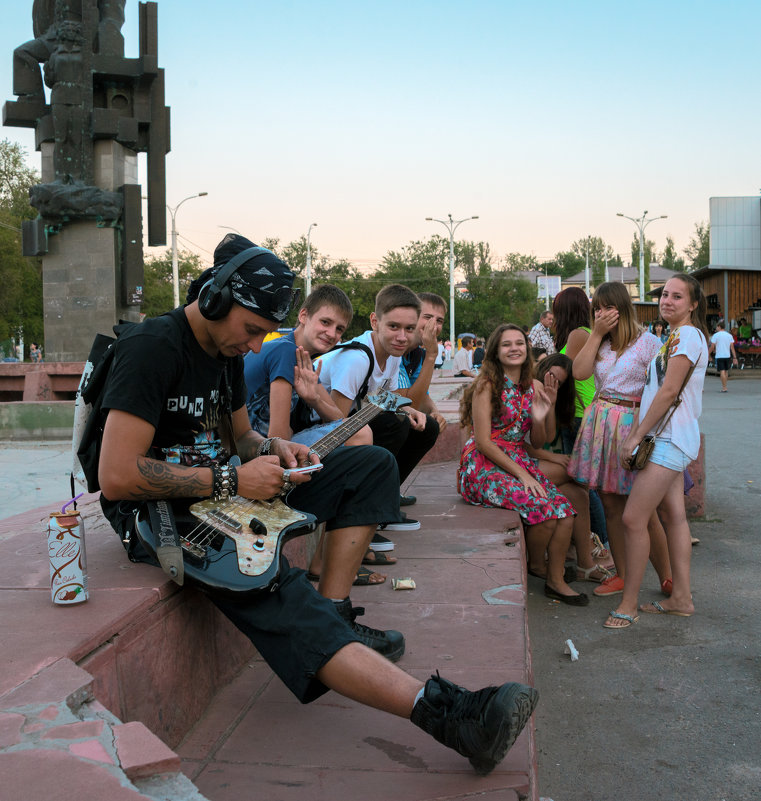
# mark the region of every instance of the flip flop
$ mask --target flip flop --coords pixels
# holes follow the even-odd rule
[[[687,613],[675,610],[670,610],[666,609],[657,601],[652,601],[647,604],[640,605],[640,611],[650,614],[662,614],[686,617],[690,617],[694,613]]]
[[[357,575],[353,583],[353,586],[373,586],[385,583],[387,577],[365,567],[360,567],[357,572]]]
[[[388,554],[385,552],[376,552],[369,549],[363,558],[362,563],[364,565],[382,566],[386,567],[396,564],[397,558]]]
[[[352,586],[373,586],[382,584],[386,581],[387,577],[365,567],[360,567]],[[311,572],[307,572],[306,576],[309,581],[315,582],[319,582],[320,576]],[[375,576],[377,580],[370,580]]]
[[[624,621],[621,625],[613,625],[609,624],[607,618],[603,625],[603,627],[610,629],[624,629],[629,627],[639,621],[639,616],[633,616],[613,610],[609,612],[609,617],[610,617]]]

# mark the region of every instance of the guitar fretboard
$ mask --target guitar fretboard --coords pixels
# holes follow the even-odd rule
[[[312,450],[316,452],[321,460],[327,455],[357,432],[372,419],[384,410],[371,404],[367,404],[358,412],[332,431],[319,440],[312,446]]]

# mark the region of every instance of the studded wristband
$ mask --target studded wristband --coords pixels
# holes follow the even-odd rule
[[[226,499],[237,493],[238,479],[235,467],[228,465],[219,466],[214,464],[212,467],[212,499],[217,501]]]

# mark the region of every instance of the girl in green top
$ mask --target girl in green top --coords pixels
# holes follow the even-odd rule
[[[570,287],[563,290],[554,297],[553,308],[556,350],[573,360],[585,344],[590,334],[591,314],[591,304],[584,291],[578,287]],[[576,395],[573,425],[560,427],[564,454],[571,454],[585,408],[592,402],[595,392],[594,375],[589,378],[575,381]],[[596,491],[589,492],[590,529],[598,536],[602,543],[607,543],[607,530],[604,512],[600,498]],[[593,550],[593,556],[604,562],[608,560],[610,555],[606,547],[596,546]]]

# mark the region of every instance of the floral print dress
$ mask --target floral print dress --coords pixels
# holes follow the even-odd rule
[[[470,504],[505,508],[517,511],[527,525],[533,525],[552,519],[559,519],[575,515],[575,510],[568,500],[544,475],[539,469],[537,460],[529,456],[526,450],[524,440],[531,427],[531,409],[534,392],[533,385],[525,392],[505,376],[500,416],[492,419],[491,438],[507,455],[539,481],[547,492],[547,498],[540,498],[527,492],[521,481],[494,464],[476,448],[474,435],[470,437],[463,448],[458,475],[458,489],[464,500]]]

